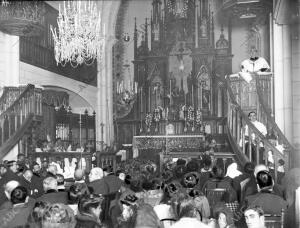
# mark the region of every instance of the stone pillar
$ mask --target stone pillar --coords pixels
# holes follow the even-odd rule
[[[293,112],[292,107],[293,100],[292,99],[292,51],[291,38],[290,25],[283,25],[283,36],[282,34],[283,40],[283,68],[284,72],[283,77],[283,100],[284,128],[284,133],[287,138],[291,143],[292,141],[293,136],[292,117],[293,119],[292,112]]]
[[[274,48],[273,46],[274,54],[274,87],[275,109],[275,119],[277,124],[288,139],[292,141],[292,95],[291,60],[291,38],[289,25],[282,25],[274,24]]]
[[[0,86],[18,86],[20,81],[19,80],[19,37],[17,36],[13,36],[0,32],[0,48],[1,52],[0,59]]]

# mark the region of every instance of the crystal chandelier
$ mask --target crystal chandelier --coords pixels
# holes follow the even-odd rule
[[[136,82],[132,83],[130,79],[131,77],[130,70],[130,66],[127,62],[124,66],[127,70],[127,75],[129,79],[128,83],[125,83],[123,79],[120,83],[117,82],[117,92],[118,99],[121,104],[127,104],[125,105],[131,104],[133,100],[135,100],[138,90],[138,83]]]
[[[101,16],[97,11],[97,7],[95,1],[68,1],[64,2],[63,11],[59,4],[59,14],[57,19],[58,31],[51,26],[51,30],[54,41],[54,45],[55,59],[58,66],[59,62],[64,67],[68,61],[71,65],[74,68],[84,63],[87,65],[92,65],[95,59],[100,61],[104,46],[105,36],[105,26],[101,22]]]

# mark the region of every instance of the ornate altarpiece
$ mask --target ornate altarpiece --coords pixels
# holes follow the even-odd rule
[[[151,21],[145,20],[145,29],[143,39],[138,46],[137,24],[135,24],[134,41],[134,78],[140,87],[132,109],[127,116],[116,120],[115,124],[119,144],[132,142],[132,137],[140,135],[133,140],[137,149],[146,150],[145,143],[153,145],[149,140],[153,135],[186,135],[198,135],[202,138],[203,134],[224,134],[225,92],[223,86],[218,77],[222,77],[231,72],[231,57],[229,43],[224,37],[223,29],[219,40],[215,43],[214,32],[214,17],[208,0],[153,0]],[[166,131],[169,126],[175,129],[171,134]],[[160,151],[163,149],[156,146],[151,150]],[[204,146],[198,146],[199,152],[204,151]],[[178,139],[177,151],[182,142]],[[165,148],[171,152],[173,148]],[[152,31],[148,34],[148,27]],[[193,151],[198,148],[189,148]],[[168,140],[166,136],[162,141]],[[188,146],[185,151],[189,151]]]

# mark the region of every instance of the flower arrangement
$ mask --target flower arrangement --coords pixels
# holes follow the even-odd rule
[[[202,113],[199,107],[196,112],[196,125],[200,126],[202,123]]]
[[[155,122],[159,122],[161,118],[160,108],[159,110],[158,106],[156,109],[155,107],[154,113],[154,117],[153,118]]]
[[[153,117],[152,112],[151,114],[150,112],[146,114],[145,123],[148,128],[150,128],[152,124],[152,119]]]

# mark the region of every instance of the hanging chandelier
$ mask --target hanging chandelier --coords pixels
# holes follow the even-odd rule
[[[101,22],[101,15],[97,11],[97,7],[95,1],[68,1],[64,3],[62,11],[59,4],[59,14],[57,19],[58,31],[51,26],[51,30],[54,41],[54,46],[55,58],[57,65],[60,64],[64,66],[69,62],[73,68],[84,63],[87,65],[92,65],[95,59],[100,61],[104,46],[105,36],[105,26]]]

